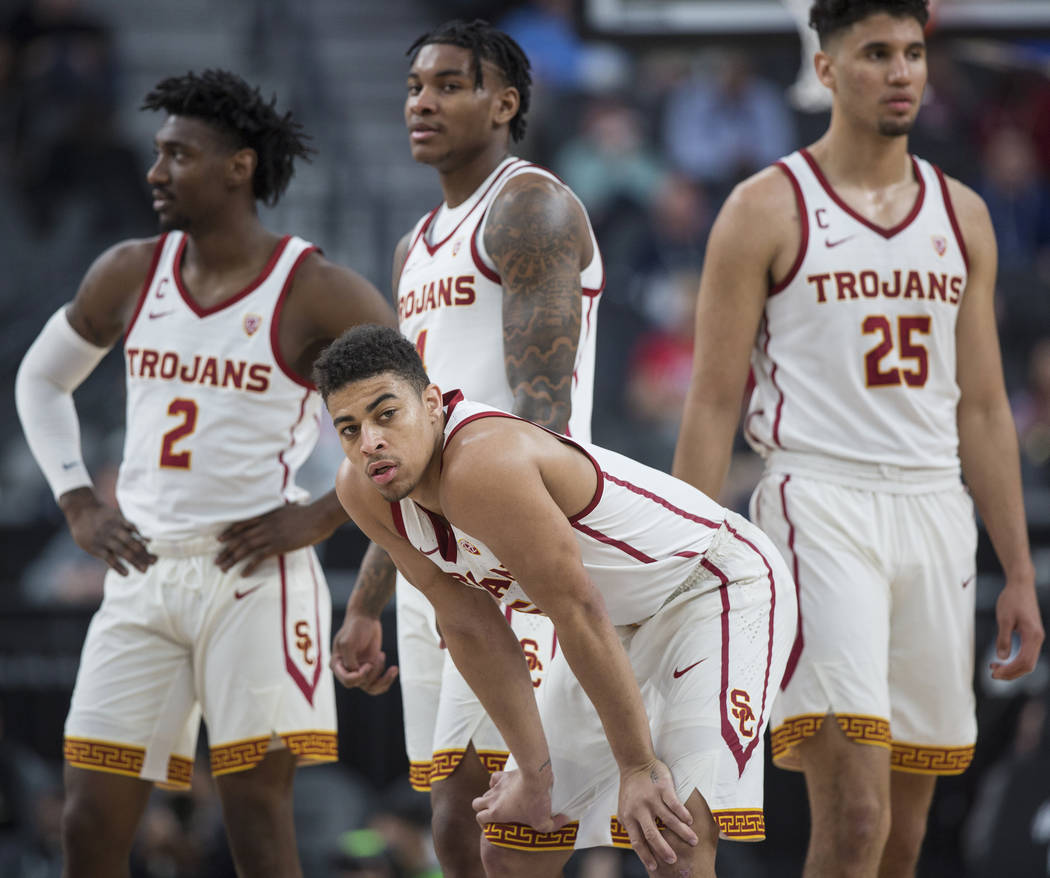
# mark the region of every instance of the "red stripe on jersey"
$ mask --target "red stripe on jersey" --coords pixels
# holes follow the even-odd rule
[[[311,246],[304,249],[290,268],[283,287],[274,306],[272,317],[270,323],[270,344],[275,361],[283,373],[294,382],[310,390],[314,390],[315,386],[312,382],[298,375],[287,363],[281,353],[279,342],[279,330],[280,316],[296,272],[307,256],[314,252],[320,252],[316,246]]]
[[[774,164],[785,173],[794,191],[799,213],[800,229],[800,244],[795,260],[784,278],[776,284],[772,284],[767,295],[772,296],[782,291],[793,280],[801,266],[808,248],[809,230],[808,214],[804,197],[800,184],[792,171],[783,161],[779,161]]]
[[[409,540],[406,529],[403,516],[399,502],[392,502],[389,504],[394,524],[399,534],[407,541]]]
[[[639,486],[616,477],[607,472],[603,472],[604,478],[613,483],[654,502],[673,513],[689,520],[715,529],[721,526],[721,522],[716,522],[688,512],[672,504],[668,501]]]
[[[133,313],[124,334],[125,342],[129,336],[135,324],[147,297],[150,288],[169,233],[164,233],[156,243],[149,268]]]
[[[965,266],[969,271],[969,263],[968,252],[965,244],[950,195],[946,179],[942,171],[937,165],[932,166],[938,177],[947,214],[962,256]]]
[[[628,555],[644,563],[655,563],[656,559],[649,556],[639,550],[624,542],[610,537],[577,521],[571,523],[572,527],[584,534],[613,547],[619,549]]]
[[[792,476],[786,475],[782,481],[779,490],[781,501],[783,516],[788,526],[788,547],[792,560],[792,572],[795,583],[797,602],[797,628],[796,637],[789,656],[781,685],[782,689],[787,686],[797,666],[804,644],[802,621],[802,611],[801,590],[799,582],[799,561],[795,546],[795,528],[789,514],[786,496],[786,487]]]
[[[295,444],[295,433],[296,429],[303,421],[306,409],[306,405],[310,395],[310,390],[303,395],[300,404],[299,413],[289,432],[290,437],[290,441],[287,447],[283,449],[278,455],[278,461],[283,469],[283,475],[281,489],[282,496],[287,487],[290,479],[290,470],[284,459],[285,454],[293,448]]]
[[[885,238],[890,238],[902,231],[913,222],[920,211],[925,197],[925,179],[914,156],[909,156],[911,161],[914,175],[919,185],[919,190],[912,209],[902,221],[891,228],[885,228],[874,223],[850,207],[834,190],[811,154],[804,148],[799,152],[810,167],[821,186],[838,206],[850,216],[873,231]]]

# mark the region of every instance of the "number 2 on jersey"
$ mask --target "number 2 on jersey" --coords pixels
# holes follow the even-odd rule
[[[879,343],[865,354],[865,370],[866,384],[869,388],[905,385],[912,387],[923,387],[927,382],[929,371],[928,349],[913,339],[913,334],[930,335],[931,319],[930,315],[899,316],[897,320],[896,346],[892,324],[889,318],[883,315],[869,315],[862,323],[862,333],[882,335]],[[897,347],[900,360],[915,360],[915,369],[893,367],[884,370],[881,361]]]
[[[181,422],[165,433],[162,439],[162,444],[160,456],[160,466],[164,468],[190,469],[192,452],[188,450],[176,451],[174,447],[176,443],[195,432],[198,410],[198,406],[195,400],[184,398],[176,398],[168,405],[167,415],[182,418]]]

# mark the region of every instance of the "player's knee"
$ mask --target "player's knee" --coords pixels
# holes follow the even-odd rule
[[[485,876],[501,876],[501,878],[516,878],[516,876],[527,876],[531,878],[536,874],[536,870],[529,868],[531,864],[526,859],[529,855],[513,851],[491,844],[483,838],[481,844],[481,861],[484,867]]]
[[[436,803],[432,812],[431,831],[435,852],[446,876],[469,876],[481,874],[481,860],[479,852],[480,828],[474,818],[472,809],[460,810],[450,807],[448,802]]]
[[[839,844],[839,853],[847,858],[853,855],[862,856],[872,849],[881,849],[889,832],[889,805],[875,790],[859,788],[847,791],[840,797],[836,810],[836,820],[839,829],[836,834]]]
[[[96,807],[83,796],[67,795],[63,808],[61,823],[62,846],[69,864],[93,862],[100,854],[116,847],[111,824],[107,819],[105,809]]]

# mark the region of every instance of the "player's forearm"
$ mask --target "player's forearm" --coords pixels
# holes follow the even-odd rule
[[[385,550],[375,543],[370,543],[362,560],[347,606],[347,613],[378,619],[394,593],[396,582],[396,567]]]
[[[532,680],[520,646],[498,606],[485,595],[480,595],[482,600],[474,600],[473,606],[449,613],[436,606],[437,621],[453,661],[499,730],[522,771],[530,782],[536,781],[544,771],[549,778],[549,751],[536,703]]]
[[[336,529],[346,523],[350,519],[340,503],[334,489],[320,497],[310,505],[317,517],[319,528],[325,533],[324,539],[331,535]]]
[[[721,492],[730,466],[732,447],[740,413],[739,404],[701,399],[691,394],[687,399],[673,461],[672,474],[702,491],[710,497],[717,498]]]
[[[1015,427],[1007,404],[1004,399],[998,406],[985,408],[960,406],[958,420],[962,472],[1009,583],[1032,584],[1034,579],[1020,477],[1019,458]]]
[[[558,634],[559,644],[578,681],[594,706],[601,720],[613,754],[622,771],[645,765],[655,758],[648,721],[641,695],[629,660],[599,597],[598,601],[579,601],[550,612]]]

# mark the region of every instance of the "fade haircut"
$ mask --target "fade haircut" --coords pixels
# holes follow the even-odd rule
[[[817,33],[821,47],[824,48],[829,38],[874,14],[885,13],[896,18],[913,17],[924,29],[929,19],[928,0],[815,0],[810,9],[809,24]]]
[[[146,96],[140,110],[163,110],[172,115],[197,118],[212,126],[236,149],[252,148],[258,157],[252,183],[254,197],[269,206],[275,205],[293,177],[295,158],[309,159],[314,151],[307,144],[309,138],[289,111],[282,115],[275,110],[276,96],[267,103],[257,87],[252,87],[239,76],[225,70],[209,69],[198,75],[193,72],[161,80]]]
[[[473,59],[475,84],[476,89],[483,87],[482,61],[488,61],[499,69],[506,84],[516,89],[519,95],[519,109],[509,124],[510,135],[515,142],[521,140],[526,130],[526,117],[529,110],[532,78],[530,62],[518,43],[506,33],[495,28],[482,18],[468,22],[457,19],[442,24],[420,37],[411,45],[406,53],[413,64],[420,49],[428,44],[447,44],[470,50]]]
[[[351,383],[389,372],[405,380],[421,393],[431,383],[415,346],[394,328],[366,323],[347,330],[321,353],[315,363],[313,374],[314,382],[325,401],[334,393]]]

